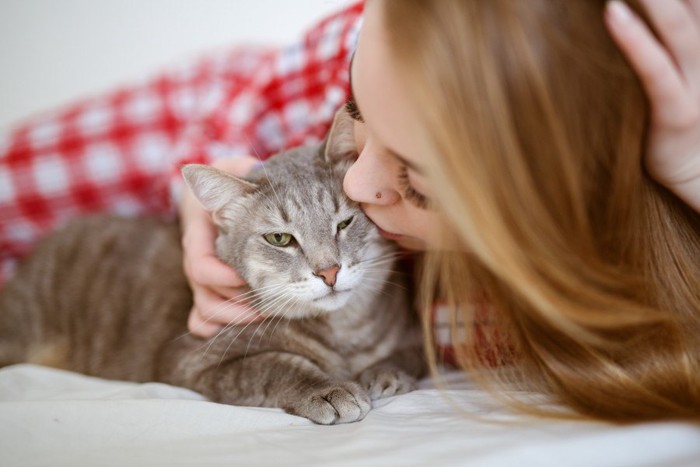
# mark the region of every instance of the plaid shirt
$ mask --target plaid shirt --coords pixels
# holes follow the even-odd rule
[[[356,3],[325,19],[313,27],[296,43],[284,48],[240,47],[209,55],[143,82],[73,104],[58,112],[39,116],[0,136],[0,285],[8,278],[19,259],[28,253],[39,238],[68,219],[91,212],[109,212],[131,216],[147,214],[174,215],[176,202],[171,198],[181,185],[178,167],[184,163],[210,163],[217,158],[252,153],[263,159],[283,149],[320,140],[326,133],[336,111],[349,95],[348,66],[361,21],[362,3]]]

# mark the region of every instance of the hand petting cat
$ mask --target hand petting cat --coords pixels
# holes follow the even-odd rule
[[[208,214],[189,190],[186,190],[180,208],[184,265],[184,270],[193,293],[194,304],[189,316],[188,327],[193,334],[205,338],[212,337],[226,325],[233,322],[241,324],[262,319],[239,298],[247,289],[247,284],[235,271],[216,257],[214,249],[216,234],[216,229]],[[238,176],[245,176],[259,160],[251,156],[240,156],[232,158],[223,159],[213,164],[215,167]]]
[[[651,125],[645,164],[649,174],[694,209],[700,212],[700,0],[640,0],[650,19],[651,24],[658,34],[658,38],[652,34],[650,28],[621,1],[613,1],[608,4],[606,22],[613,37],[639,76],[649,98],[651,106]]]

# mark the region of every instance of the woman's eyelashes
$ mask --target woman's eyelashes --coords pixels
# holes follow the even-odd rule
[[[352,119],[360,122],[364,122],[364,121],[355,101],[352,97],[346,101],[345,105],[345,109],[348,113]]]
[[[428,209],[430,206],[430,200],[424,195],[415,190],[411,184],[408,175],[408,169],[406,165],[401,165],[398,176],[399,184],[403,192],[404,197],[410,202],[420,209]]]

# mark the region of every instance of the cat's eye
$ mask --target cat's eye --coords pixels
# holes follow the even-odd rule
[[[345,229],[346,228],[350,225],[354,218],[354,216],[352,216],[344,220],[337,225],[337,230],[338,232]]]
[[[291,245],[294,239],[292,235],[288,233],[284,233],[274,232],[275,233],[270,233],[263,236],[266,241],[270,244],[277,247],[285,247]]]

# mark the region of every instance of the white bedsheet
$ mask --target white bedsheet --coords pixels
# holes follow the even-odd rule
[[[461,389],[437,390],[426,379],[418,391],[376,402],[374,409],[359,423],[324,427],[274,409],[235,407],[208,402],[192,391],[160,384],[139,384],[109,381],[31,365],[17,365],[0,370],[0,466],[220,466],[430,466],[453,465],[510,466],[700,466],[700,426],[677,423],[644,424],[626,427],[580,422],[535,421],[512,415],[483,392],[464,381],[456,385]],[[466,416],[456,405],[482,417]]]

